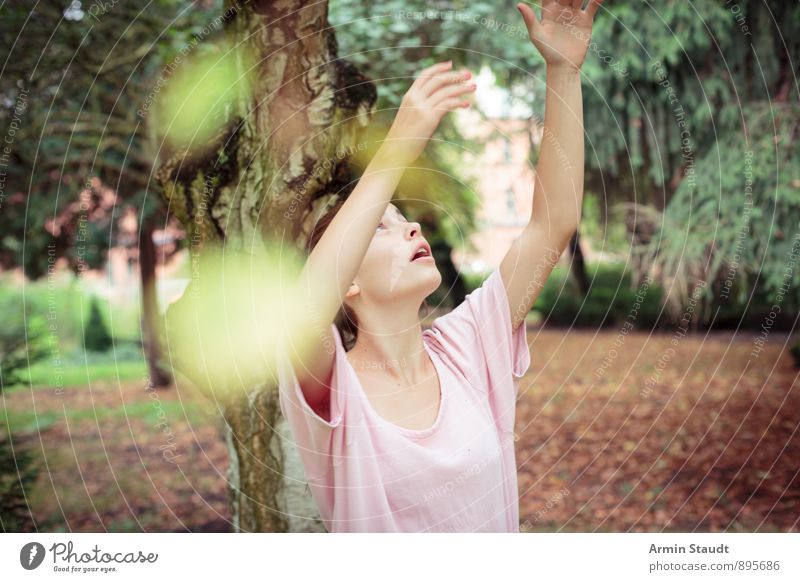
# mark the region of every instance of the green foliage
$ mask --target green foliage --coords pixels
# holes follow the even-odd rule
[[[541,313],[545,323],[558,325],[595,327],[618,326],[628,323],[639,329],[652,329],[659,321],[663,291],[660,286],[654,283],[632,287],[630,274],[621,263],[598,263],[588,267],[591,286],[588,294],[585,298],[581,296],[576,285],[567,268],[561,265],[556,266],[537,299],[534,309]]]
[[[71,278],[65,281],[58,279],[51,283],[48,279],[26,283],[23,292],[16,289],[14,283],[6,279],[0,279],[0,305],[8,295],[16,298],[20,305],[24,304],[31,313],[39,315],[47,320],[53,342],[57,343],[58,351],[66,352],[83,347],[83,331],[88,315],[89,301],[92,296],[79,279]],[[101,303],[100,308],[105,320],[109,326],[111,335],[118,341],[139,342],[141,311],[139,301],[130,301],[123,303]],[[111,311],[113,305],[113,318]]]
[[[409,219],[419,221],[426,238],[434,248],[443,243],[452,248],[464,245],[469,234],[475,227],[474,219],[479,199],[472,184],[462,179],[462,173],[457,169],[462,153],[468,146],[456,131],[449,116],[445,116],[438,133],[438,139],[432,141],[417,161],[405,171],[395,194],[395,201]],[[362,134],[360,138],[367,142],[377,143],[384,138],[399,105],[399,101],[383,111],[377,111],[367,129]],[[364,170],[354,161],[354,170],[357,175]]]
[[[420,0],[387,0],[376,6],[355,0],[333,0],[329,6],[329,21],[335,28],[340,56],[353,62],[370,78],[378,80],[380,91],[379,108],[391,104],[397,104],[413,78],[415,72],[438,61],[453,59],[455,67],[468,66],[476,70],[484,63],[490,64],[492,69],[503,75],[512,70],[527,71],[539,55],[530,43],[522,18],[512,3],[498,11],[498,4],[492,2],[438,1],[433,3]]]
[[[5,425],[0,425],[0,529],[5,533],[31,531],[31,516],[26,497],[26,491],[30,492],[36,481],[38,470],[29,451],[17,445],[12,447],[12,441],[8,438],[9,432]]]
[[[22,292],[5,289],[0,295],[0,312],[5,317],[0,330],[0,393],[15,384],[24,381],[27,367],[44,361],[48,352],[46,320],[42,314],[35,311],[30,304],[26,304]],[[18,444],[13,444],[10,437],[11,431],[4,424],[0,424],[0,530],[7,532],[31,531],[31,517],[25,495],[35,483],[38,471],[29,452]]]
[[[457,11],[465,18],[494,15],[497,9],[489,3],[445,2],[435,6],[419,1],[403,2],[391,0],[377,7],[352,0],[335,0],[329,6],[329,20],[335,31],[340,56],[354,63],[378,88],[378,101],[371,131],[376,139],[388,130],[403,96],[420,70],[438,61],[453,59],[455,68],[467,65],[477,72],[477,53],[463,50],[475,39],[474,33],[484,34],[485,28],[471,26],[456,19],[448,20],[447,14]],[[405,175],[398,189],[399,198],[410,201],[404,205],[409,216],[421,222],[427,239],[435,246],[440,240],[451,247],[461,247],[468,242],[468,236],[475,227],[475,214],[480,200],[461,166],[463,153],[479,151],[481,143],[465,139],[454,123],[454,116],[447,115],[419,161]],[[421,14],[440,10],[443,18],[427,18]]]
[[[727,317],[760,311],[762,300],[747,307],[747,297],[767,292],[771,301],[785,291],[784,307],[797,308],[800,298],[800,269],[789,270],[800,213],[799,99],[790,64],[800,59],[800,4],[749,2],[723,3],[706,0],[699,2],[665,2],[651,7],[635,3],[605,2],[614,19],[601,18],[592,38],[628,71],[625,75],[589,60],[585,72],[592,88],[585,92],[586,128],[594,151],[588,154],[587,188],[637,202],[628,228],[645,242],[634,249],[640,272],[656,273],[663,287],[673,289],[666,306],[673,317],[685,309],[690,292],[701,280],[709,283],[703,291],[709,318],[720,304]],[[720,292],[737,282],[737,297]]]
[[[104,352],[111,348],[113,341],[104,321],[96,299],[92,298],[90,306],[90,310],[89,317],[84,332],[84,344],[86,350],[98,352]]]
[[[0,295],[0,313],[4,313],[4,321],[0,329],[0,392],[6,387],[22,380],[21,372],[29,366],[46,357],[47,351],[46,323],[44,318],[41,314],[33,313],[29,306],[25,305],[22,294],[18,292],[9,292]]]
[[[780,300],[782,304],[796,309],[800,301],[800,147],[789,147],[796,138],[800,117],[800,107],[788,104],[771,103],[753,107],[746,113],[751,134],[749,143],[732,131],[722,132],[707,153],[699,159],[691,180],[685,178],[665,212],[656,219],[656,234],[648,250],[654,254],[654,263],[668,277],[689,282],[701,277],[716,284],[705,287],[706,298],[710,302],[734,281],[744,281],[746,285],[738,285],[739,295],[729,299],[742,302],[753,289],[762,290],[772,298],[767,301]],[[776,149],[775,142],[786,145]]]
[[[718,283],[732,268],[743,282],[737,301],[749,295],[749,285],[759,286],[774,296],[781,290],[799,218],[800,180],[797,140],[798,100],[793,64],[800,60],[800,4],[792,2],[669,0],[653,4],[606,0],[598,13],[583,73],[587,155],[585,228],[615,251],[625,243],[616,225],[601,228],[614,201],[637,202],[642,208],[630,229],[653,231],[636,268],[658,273],[663,286],[689,288],[701,277]],[[119,197],[152,216],[162,210],[149,180],[158,156],[137,110],[144,105],[165,68],[190,44],[193,52],[207,50],[223,29],[202,30],[224,10],[219,0],[204,11],[170,0],[153,3],[143,20],[136,4],[117,3],[99,18],[65,19],[62,4],[27,1],[9,4],[0,26],[1,56],[8,65],[0,82],[0,122],[7,128],[21,99],[24,105],[5,184],[6,195],[0,220],[0,265],[22,265],[31,277],[42,276],[49,244],[75,266],[79,258],[91,266],[102,263],[105,246],[110,242],[108,216],[91,216],[86,229],[79,233],[73,221],[62,221],[59,233],[46,231],[47,221],[69,212],[90,174],[119,187]],[[350,0],[333,0],[328,10],[342,57],[351,61],[379,86],[377,124],[386,124],[416,72],[447,57],[475,71],[487,64],[503,86],[538,115],[543,115],[544,64],[530,42],[517,9],[488,2],[391,0],[375,5]],[[477,198],[469,185],[456,179],[462,149],[474,151],[481,144],[465,143],[447,116],[436,141],[400,189],[403,197],[422,199],[411,216],[425,222],[426,233],[459,247],[472,227]],[[753,150],[753,204],[744,198],[744,151]],[[797,306],[798,268],[789,275],[789,303]],[[74,247],[79,236],[84,241],[79,254]],[[681,296],[669,306],[680,310]]]
[[[585,229],[611,251],[624,250],[631,236],[620,232],[621,220],[606,228],[614,202],[631,201],[640,206],[628,228],[653,234],[648,245],[636,251],[643,260],[635,268],[659,274],[662,287],[691,288],[700,277],[715,278],[730,268],[730,258],[741,252],[740,274],[776,293],[780,288],[795,226],[799,223],[800,169],[797,141],[798,99],[790,65],[800,59],[800,4],[741,1],[733,4],[712,0],[669,0],[652,5],[616,0],[607,0],[596,16],[591,45],[582,71],[587,149]],[[395,106],[416,70],[451,57],[455,66],[489,66],[501,84],[539,116],[543,116],[544,64],[530,43],[512,4],[502,10],[494,3],[387,1],[377,10],[352,0],[335,0],[329,9],[343,55],[352,60],[370,77],[380,80],[381,106]],[[743,166],[745,149],[753,150],[753,203],[745,218]],[[668,304],[672,312],[682,310],[686,291]],[[738,236],[744,220],[750,221],[743,250]],[[708,273],[702,268],[710,251],[713,259]],[[795,289],[800,270],[795,269],[791,287]]]
[[[109,304],[95,302],[101,314],[101,320],[112,324],[108,334],[115,338],[113,352],[99,353],[85,352],[83,348],[83,328],[88,325],[91,296],[86,295],[78,281],[51,285],[47,280],[27,284],[23,290],[12,288],[10,281],[0,281],[0,310],[4,315],[4,325],[0,327],[0,389],[22,384],[27,385],[72,386],[105,379],[131,379],[144,377],[146,371],[139,334],[139,302],[133,302],[114,307],[114,318],[110,318]]]
[[[619,221],[605,221],[605,209],[600,207],[601,202],[600,198],[593,196],[585,196],[582,210],[580,232],[582,244],[589,240],[596,252],[615,253],[622,257],[630,251],[630,239],[623,222]]]
[[[114,216],[92,178],[115,189],[114,205],[125,203],[135,207],[141,221],[159,217],[163,224],[166,214],[151,173],[158,164],[159,149],[149,131],[160,126],[141,110],[158,96],[157,82],[165,75],[165,64],[189,44],[192,36],[222,12],[222,0],[195,7],[178,0],[163,0],[148,4],[145,11],[139,2],[87,3],[65,16],[66,3],[23,0],[4,7],[0,28],[0,58],[6,65],[0,81],[0,126],[7,128],[14,122],[16,130],[6,136],[10,162],[5,165],[3,211],[0,216],[0,267],[22,266],[26,275],[33,280],[46,274],[47,263],[42,257],[66,258],[72,270],[102,266],[108,246],[114,243],[118,229],[110,227]],[[88,187],[93,191],[87,200],[78,201],[77,195]],[[204,37],[208,42],[215,29]]]

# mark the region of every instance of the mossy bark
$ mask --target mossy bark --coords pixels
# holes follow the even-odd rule
[[[338,155],[344,147],[354,146],[371,116],[376,99],[375,87],[348,62],[338,58],[335,38],[327,19],[327,3],[307,4],[300,0],[264,1],[244,4],[228,1],[225,9],[234,8],[225,25],[231,46],[244,46],[257,63],[252,94],[240,96],[225,125],[202,150],[174,152],[159,170],[158,177],[171,211],[185,225],[193,255],[210,243],[221,243],[238,250],[252,249],[253,242],[267,237],[302,247],[319,205],[327,205],[352,176],[347,156]],[[246,396],[224,404],[224,424],[230,454],[229,491],[235,531],[323,531],[322,525],[305,483],[296,450],[280,412],[275,382],[252,386]],[[191,370],[180,370],[191,377]]]

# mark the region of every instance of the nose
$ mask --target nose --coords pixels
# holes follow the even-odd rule
[[[419,222],[410,222],[407,227],[406,234],[409,239],[412,239],[421,235],[421,228]]]

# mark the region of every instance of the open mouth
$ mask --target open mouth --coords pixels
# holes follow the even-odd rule
[[[410,262],[421,261],[433,261],[431,250],[427,243],[423,242],[418,247],[415,251],[410,260]]]

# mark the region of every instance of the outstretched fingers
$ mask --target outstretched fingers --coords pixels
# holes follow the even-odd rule
[[[422,70],[417,78],[411,86],[420,90],[423,87],[435,77],[443,72],[448,71],[452,66],[452,61],[448,61],[444,62],[440,62],[433,65]]]
[[[422,93],[427,96],[431,96],[438,91],[451,85],[464,84],[471,76],[471,72],[462,69],[461,71],[447,72],[437,75],[430,80],[423,88]]]
[[[542,0],[541,7],[541,21],[549,20],[556,21],[565,6],[571,4],[571,0],[563,0],[560,2],[557,0]]]
[[[587,6],[586,11],[590,17],[594,17],[594,16],[601,4],[602,4],[603,0],[590,0]]]
[[[476,83],[462,83],[460,82],[442,87],[431,95],[431,101],[437,105],[444,101],[462,96],[464,94],[473,92],[476,88]]]
[[[518,3],[517,7],[521,14],[528,30],[530,34],[537,27],[539,23],[534,11],[526,4],[522,3]]]
[[[443,101],[435,106],[436,109],[445,110],[451,110],[459,108],[465,108],[469,107],[469,101],[459,98],[451,98]]]

